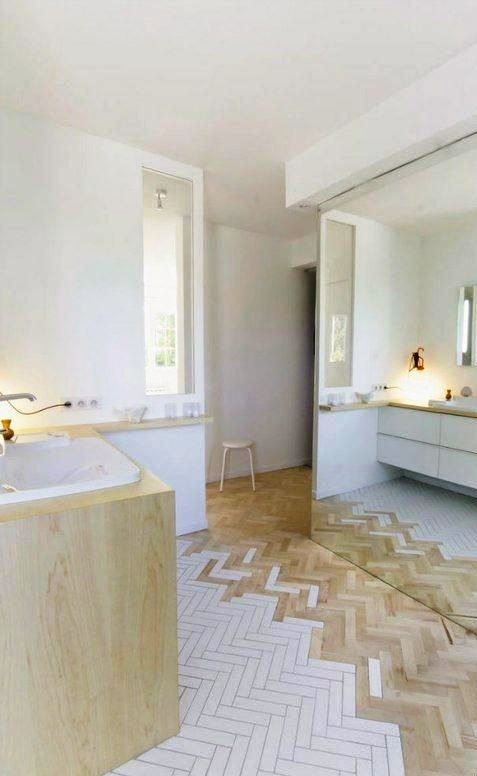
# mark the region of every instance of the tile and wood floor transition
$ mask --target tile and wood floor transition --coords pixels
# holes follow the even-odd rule
[[[208,491],[210,529],[178,540],[181,726],[179,735],[113,771],[120,776],[332,776],[442,776],[477,773],[477,638],[468,631],[306,538],[310,519],[310,471],[303,468],[258,475],[256,494],[251,493],[248,478],[227,481],[223,495],[212,485]]]
[[[314,503],[312,513],[312,539],[362,568],[473,631],[477,633],[477,501],[473,498],[403,477]]]

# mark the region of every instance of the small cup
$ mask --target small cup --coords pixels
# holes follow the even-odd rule
[[[165,406],[165,414],[166,418],[173,419],[177,418],[177,407],[176,403],[166,403]]]

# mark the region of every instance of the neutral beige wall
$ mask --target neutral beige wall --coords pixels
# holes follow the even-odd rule
[[[256,463],[259,470],[270,470],[298,465],[311,460],[312,413],[312,315],[310,295],[310,276],[301,271],[290,269],[290,244],[284,240],[214,224],[207,226],[205,294],[206,328],[206,408],[214,417],[214,424],[208,429],[207,450],[207,478],[215,481],[220,475],[221,442],[228,437],[250,437],[256,441]],[[248,471],[248,461],[237,453],[232,460],[230,474],[237,475]]]
[[[456,363],[456,332],[458,293],[460,286],[477,283],[477,214],[450,227],[423,238],[420,287],[421,291],[420,332],[420,341],[425,348],[426,370],[432,394],[437,397],[445,395],[445,389],[449,387],[458,394],[463,385],[470,385],[477,395],[477,367],[458,367]]]
[[[186,400],[203,402],[202,301],[202,172],[198,169],[124,145],[17,113],[0,111],[0,222],[1,280],[5,291],[0,306],[0,389],[5,392],[27,390],[37,395],[40,405],[56,403],[66,397],[94,396],[102,400],[100,409],[92,411],[58,410],[29,419],[34,424],[98,422],[115,418],[114,408],[147,403],[150,417],[163,415],[167,397],[145,395],[143,291],[142,167],[194,180],[194,228],[195,394]]]

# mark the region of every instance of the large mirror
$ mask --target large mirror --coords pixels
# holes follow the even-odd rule
[[[477,148],[456,149],[438,162],[432,157],[416,169],[411,166],[350,198],[320,216],[319,328],[320,344],[316,378],[318,398],[315,410],[315,464],[313,474],[312,539],[477,634],[477,256]]]

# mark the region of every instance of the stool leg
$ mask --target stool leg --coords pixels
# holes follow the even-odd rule
[[[255,491],[256,490],[253,464],[253,459],[252,452],[251,447],[247,448],[249,455],[250,463],[251,475],[253,491]]]
[[[221,478],[220,487],[219,489],[221,493],[223,490],[224,478],[226,462],[226,458],[228,450],[228,448],[224,448],[222,464]]]

